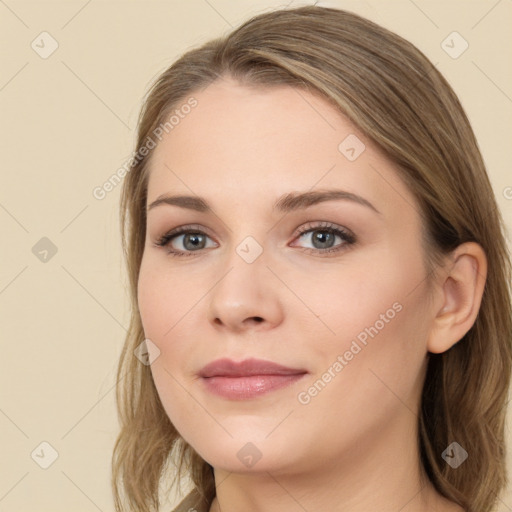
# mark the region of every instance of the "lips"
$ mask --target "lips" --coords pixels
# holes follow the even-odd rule
[[[238,363],[226,358],[214,361],[205,366],[199,373],[206,388],[210,392],[228,399],[237,400],[242,400],[254,398],[290,385],[303,377],[308,373],[305,369],[286,367],[270,361],[255,359],[247,359]]]
[[[236,362],[226,358],[214,361],[206,366],[200,371],[199,375],[206,378],[219,376],[230,377],[239,377],[259,375],[290,375],[307,373],[305,369],[295,369],[287,367],[268,361],[256,359],[247,359],[240,362]]]

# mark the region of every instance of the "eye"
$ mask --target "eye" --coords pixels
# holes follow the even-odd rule
[[[328,222],[323,222],[315,224],[310,223],[300,228],[296,237],[296,239],[310,240],[313,245],[313,248],[303,247],[305,251],[321,255],[327,253],[331,253],[341,251],[345,247],[356,243],[356,238],[352,233],[345,229]],[[166,247],[169,254],[173,256],[191,256],[195,253],[207,248],[213,247],[207,245],[208,239],[211,239],[205,232],[198,227],[193,225],[189,225],[179,227],[163,235],[155,242],[155,246],[160,247]],[[335,245],[336,239],[342,242]],[[182,245],[178,248],[174,245]]]
[[[354,244],[357,240],[352,233],[345,229],[327,222],[323,222],[315,225],[308,224],[300,229],[298,238],[309,241],[313,246],[312,248],[304,247],[309,252],[320,254],[336,252],[342,250],[346,246]],[[342,242],[335,245],[337,239]]]
[[[169,254],[177,256],[188,256],[203,249],[207,248],[206,243],[209,236],[201,230],[196,228],[193,226],[182,226],[162,235],[155,243],[156,246],[163,247],[167,247]],[[181,238],[181,242],[176,243],[184,248],[179,248],[173,247],[173,243]]]

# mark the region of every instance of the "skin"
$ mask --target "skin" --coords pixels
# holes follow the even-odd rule
[[[318,96],[284,86],[270,89],[248,88],[227,77],[194,94],[199,105],[167,134],[152,152],[147,205],[163,194],[184,194],[205,197],[214,213],[198,212],[166,204],[148,210],[146,245],[140,270],[138,300],[145,334],[161,351],[150,368],[166,413],[181,435],[215,470],[217,493],[211,512],[333,510],[347,512],[378,510],[384,512],[463,511],[461,507],[443,498],[422,475],[416,442],[417,412],[429,352],[444,352],[462,338],[476,320],[486,274],[486,259],[481,247],[472,243],[464,244],[448,257],[435,282],[430,301],[420,242],[420,221],[417,203],[385,156],[352,124]],[[237,361],[253,356],[309,372],[300,382],[254,399],[236,402],[208,393],[197,373],[204,365],[223,356]],[[380,213],[349,200],[332,200],[285,214],[271,211],[274,201],[284,193],[339,188],[365,197]],[[403,306],[351,360],[305,405],[297,397],[318,381],[364,329],[374,325],[396,303]],[[170,229],[192,223],[207,235],[205,249],[190,249],[181,234],[173,239],[171,248],[193,254],[176,258],[154,243]],[[326,233],[319,223],[328,222],[352,232],[358,240],[351,246],[337,236],[330,246],[341,250],[324,255],[312,235]],[[355,161],[349,161],[337,148],[349,134],[355,134],[367,147]],[[248,235],[256,239],[263,252],[250,264],[235,251]],[[237,452],[250,441],[262,456],[251,468],[238,459]],[[301,238],[296,232],[302,225],[313,230]]]

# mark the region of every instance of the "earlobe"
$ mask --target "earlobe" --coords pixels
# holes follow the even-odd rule
[[[463,338],[473,325],[478,314],[484,290],[487,273],[487,259],[485,253],[480,245],[474,242],[467,242],[457,247],[451,254],[445,271],[441,273],[442,277],[441,283],[442,297],[441,307],[437,304],[438,311],[434,311],[434,315],[427,343],[427,350],[432,353],[441,353],[446,351]]]

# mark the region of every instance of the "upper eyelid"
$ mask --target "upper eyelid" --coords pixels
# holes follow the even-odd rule
[[[306,231],[323,228],[328,229],[339,229],[340,231],[344,231],[351,234],[353,232],[348,228],[331,221],[323,221],[308,221],[295,228],[293,232],[297,234]],[[200,232],[208,235],[214,238],[209,229],[197,224],[185,224],[166,231],[162,234],[176,235],[183,234],[187,232]]]

